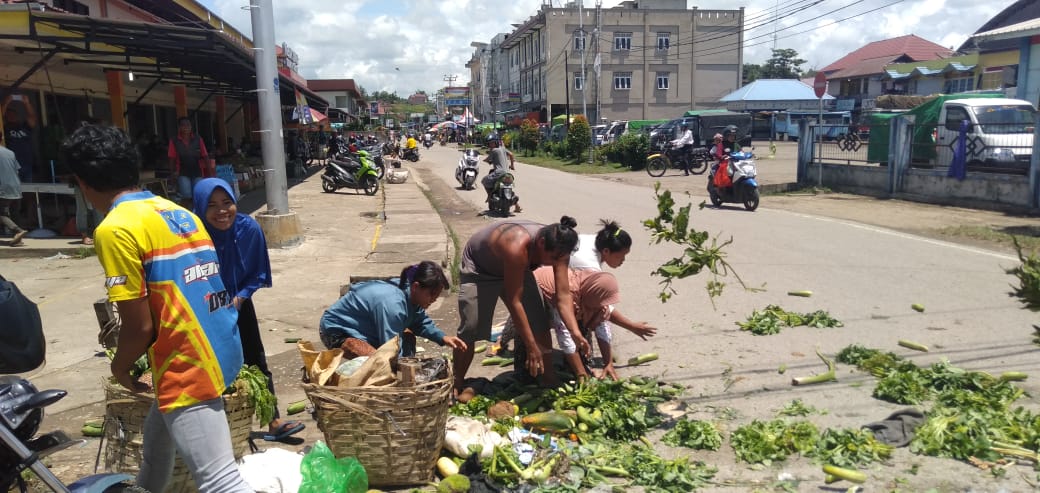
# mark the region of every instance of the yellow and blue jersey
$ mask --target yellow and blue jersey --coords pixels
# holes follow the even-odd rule
[[[159,408],[165,412],[218,397],[234,381],[244,361],[232,294],[226,290],[221,279],[218,258],[211,239],[199,218],[183,208],[146,190],[121,196],[95,231],[95,249],[105,273],[109,300],[113,302],[147,298],[152,314],[156,338],[148,351]]]

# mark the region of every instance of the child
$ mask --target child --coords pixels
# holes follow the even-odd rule
[[[218,178],[206,178],[200,180],[193,189],[194,213],[201,218],[211,237],[219,258],[220,274],[226,288],[233,297],[233,303],[239,312],[238,323],[245,365],[256,365],[267,378],[268,387],[273,396],[275,392],[272,374],[268,367],[254,306],[251,297],[260,287],[271,287],[271,269],[264,235],[258,223],[248,215],[238,213],[233,191],[226,181]],[[276,406],[265,440],[280,441],[303,430],[306,425],[295,421],[282,422]]]

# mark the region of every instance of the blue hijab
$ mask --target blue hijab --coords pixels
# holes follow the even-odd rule
[[[219,178],[207,178],[199,181],[195,186],[193,192],[193,212],[201,219],[212,239],[220,261],[220,274],[225,287],[236,296],[249,299],[255,291],[262,287],[270,287],[272,278],[269,258],[265,238],[259,225],[251,216],[241,213],[237,214],[231,228],[223,231],[212,226],[206,219],[206,212],[210,198],[218,187],[223,189],[233,201],[237,202],[233,191],[227,182]]]

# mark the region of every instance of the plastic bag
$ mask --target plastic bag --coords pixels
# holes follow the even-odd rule
[[[353,457],[336,458],[324,442],[318,441],[304,457],[300,466],[303,480],[298,493],[365,493],[368,489],[368,478],[363,466]]]
[[[364,362],[368,360],[368,356],[360,356],[355,358],[345,361],[336,369],[336,373],[343,377],[348,377],[352,375],[362,366]]]

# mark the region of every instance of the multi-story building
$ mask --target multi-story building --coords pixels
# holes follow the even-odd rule
[[[559,8],[546,1],[537,13],[508,33],[475,52],[470,65],[482,67],[483,77],[474,87],[476,100],[481,100],[497,89],[499,113],[512,111],[524,117],[533,116],[543,123],[557,115],[582,113],[583,101],[591,121],[603,119],[647,119],[670,118],[690,109],[719,107],[718,99],[741,86],[743,10],[686,9],[686,0],[628,0],[610,9],[595,8],[580,9],[576,1]],[[482,56],[487,59],[486,63],[471,63]]]
[[[337,109],[353,122],[361,121],[367,123],[370,111],[368,104],[353,79],[318,79],[306,81],[309,89],[331,103],[331,107]]]

